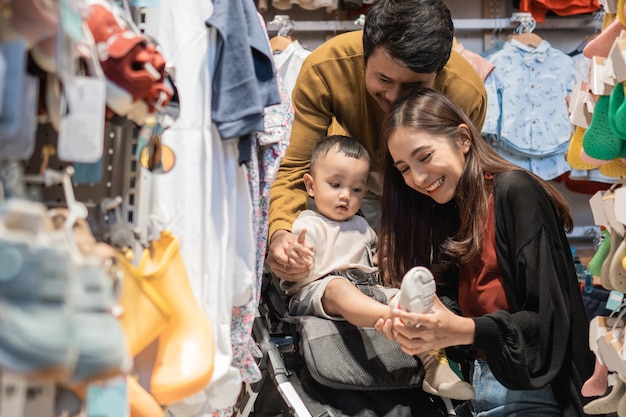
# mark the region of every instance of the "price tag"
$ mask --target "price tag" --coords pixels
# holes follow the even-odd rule
[[[624,223],[620,222],[616,219],[616,215],[617,211],[615,208],[615,198],[614,192],[609,193],[611,194],[606,193],[603,199],[604,208],[604,212],[606,216],[608,224],[612,230],[612,232],[616,232],[619,236],[623,236],[625,231],[624,227]]]
[[[626,188],[622,187],[618,188],[614,191],[615,196],[614,197],[614,212],[616,220],[626,226]]]
[[[610,293],[606,303],[606,309],[612,311],[618,308],[619,308],[622,303],[624,298],[624,294],[621,292],[614,290],[613,289]]]
[[[604,192],[602,191],[597,191],[589,200],[594,222],[596,225],[601,226],[608,227],[608,220],[605,213],[604,208],[604,203],[602,199]]]
[[[91,163],[97,162],[103,155],[105,113],[106,109],[106,84],[104,80],[94,77],[75,76],[70,83],[64,84],[62,98],[62,111],[58,141],[58,158],[65,161]]]
[[[100,381],[90,384],[87,389],[86,406],[87,417],[127,417],[130,411],[126,376],[122,376]]]
[[[580,81],[574,88],[570,96],[569,111],[569,119],[572,124],[584,128],[588,128],[592,118],[592,114],[589,110],[588,104],[589,93],[583,86],[583,81]]]

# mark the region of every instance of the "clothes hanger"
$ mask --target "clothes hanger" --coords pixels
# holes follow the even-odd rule
[[[277,35],[270,39],[270,44],[272,53],[279,53],[285,50],[294,40],[292,36],[294,25],[292,19],[287,15],[276,15],[273,20],[269,23],[270,25],[275,24],[279,24],[280,26]]]
[[[67,207],[69,214],[66,219],[64,224],[64,228],[71,251],[72,257],[78,263],[84,262],[84,257],[80,251],[74,237],[73,229],[75,222],[79,219],[86,219],[88,215],[87,207],[83,203],[76,200],[71,181],[71,176],[74,172],[73,166],[69,166],[63,171],[55,171],[47,168],[44,174],[44,181],[46,184],[61,183],[63,189]]]
[[[57,171],[47,168],[43,169],[43,175],[24,175],[24,182],[43,184],[48,187],[58,184],[62,184],[66,204],[68,211],[68,215],[64,223],[63,228],[66,235],[66,240],[70,250],[70,255],[73,261],[77,264],[83,264],[85,261],[85,257],[80,251],[74,236],[73,230],[76,220],[81,219],[86,219],[88,215],[88,210],[85,204],[76,200],[75,197],[71,180],[74,170],[73,166],[68,166],[62,171]]]
[[[354,25],[360,26],[362,29],[364,25],[366,18],[366,14],[360,14],[354,21]]]
[[[134,254],[143,252],[142,250],[149,247],[147,240],[143,241],[139,233],[135,231],[132,225],[124,220],[121,208],[123,201],[121,195],[114,198],[103,198],[99,204],[99,215],[101,218],[102,237],[103,241],[115,248],[129,261],[137,261]]]
[[[525,33],[513,35],[513,39],[523,44],[535,48],[536,48],[540,45],[543,40],[540,36],[534,33],[526,32]]]
[[[282,52],[293,42],[293,38],[289,35],[285,36],[280,36],[276,35],[270,39],[270,44],[272,53],[278,53]]]
[[[533,32],[536,26],[536,22],[531,13],[527,12],[521,12],[519,13],[514,13],[511,19],[512,21],[516,21],[520,23],[516,29],[515,34],[511,37],[522,44],[536,48],[540,45],[543,40],[541,37]]]

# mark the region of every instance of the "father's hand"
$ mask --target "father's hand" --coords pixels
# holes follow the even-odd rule
[[[289,281],[299,281],[305,279],[310,273],[312,266],[312,262],[300,264],[290,259],[287,253],[288,248],[293,244],[298,244],[299,238],[302,238],[286,230],[278,230],[272,236],[270,242],[267,258],[267,262],[272,272],[280,278]]]

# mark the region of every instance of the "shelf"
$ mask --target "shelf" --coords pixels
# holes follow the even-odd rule
[[[602,22],[595,19],[593,15],[587,15],[575,17],[558,17],[546,18],[545,22],[537,24],[535,31],[548,30],[577,29],[587,29],[593,31],[600,31]],[[363,29],[361,25],[352,20],[304,21],[293,20],[294,30],[298,32],[344,32]],[[491,19],[454,19],[454,26],[456,31],[489,30],[513,30],[518,26],[518,22],[512,22],[507,18]],[[270,33],[278,31],[281,25],[267,22],[267,29]]]

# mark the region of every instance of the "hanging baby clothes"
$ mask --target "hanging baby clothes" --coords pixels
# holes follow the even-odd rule
[[[255,249],[256,239],[253,234],[251,193],[246,165],[240,163],[241,156],[237,138],[227,139],[221,135],[212,119],[213,106],[222,90],[214,91],[216,67],[224,62],[218,54],[218,45],[234,51],[238,49],[251,60],[251,48],[230,46],[219,42],[216,26],[207,29],[206,20],[218,6],[235,6],[224,2],[188,1],[180,3],[170,0],[162,0],[159,9],[159,29],[156,37],[160,40],[166,57],[176,69],[181,103],[180,116],[174,125],[163,134],[163,142],[173,149],[177,157],[176,167],[166,175],[154,176],[150,209],[151,220],[159,221],[180,238],[181,249],[193,290],[213,325],[215,340],[215,359],[212,379],[205,389],[168,407],[168,415],[175,417],[205,416],[235,404],[242,385],[241,370],[234,366],[231,339],[234,307],[243,305],[251,299],[256,275]],[[262,123],[239,124],[239,126],[255,126],[249,131],[264,130],[263,115],[266,100],[250,100],[246,97],[231,115],[251,114]],[[275,89],[277,102],[281,102],[274,76],[271,87],[267,86],[263,91]],[[255,78],[254,65],[246,66],[253,74],[242,74],[241,80]],[[232,126],[225,117],[221,124],[221,131]],[[245,23],[259,25],[255,9],[254,16]],[[268,59],[272,61],[267,40],[263,40]],[[231,103],[222,103],[220,116]],[[227,72],[221,71],[222,80],[226,80]],[[244,113],[247,105],[252,112]],[[235,85],[229,82],[220,87]],[[226,26],[217,23],[224,31]],[[266,36],[259,26],[259,33]]]
[[[304,59],[312,52],[307,49],[297,40],[293,40],[284,50],[278,53],[274,53],[273,57],[277,72],[282,78],[285,87],[290,98],[296,82],[297,77],[302,66]]]
[[[315,10],[325,8],[327,13],[331,12],[338,9],[339,0],[272,0],[272,6],[279,10],[288,10],[292,8],[294,4],[305,10]]]
[[[269,207],[269,198],[270,186],[278,171],[279,165],[288,145],[293,119],[293,110],[289,96],[279,80],[282,101],[280,105],[271,106],[266,109],[266,130],[253,136],[252,158],[247,162],[248,172],[248,177],[253,205],[253,223],[256,239],[256,280],[253,286],[252,297],[250,301],[244,305],[233,309],[232,332],[233,366],[240,370],[243,383],[253,383],[259,381],[262,376],[254,357],[262,357],[262,353],[251,336],[253,323],[258,311],[267,241],[268,227],[267,222]],[[227,417],[233,415],[233,406],[212,412],[214,417]]]
[[[468,50],[455,38],[453,40],[453,49],[463,56],[474,68],[477,72],[481,79],[484,81],[489,74],[494,69],[495,65],[480,55],[472,51]]]
[[[572,58],[554,48],[545,39],[535,48],[512,39],[499,50],[486,58],[496,66],[485,81],[488,98],[487,114],[482,134],[494,149],[506,159],[534,173],[547,180],[557,177],[570,169],[564,157],[568,147],[572,132],[566,101],[566,97],[572,90],[575,84]]]
[[[253,322],[258,313],[258,306],[260,298],[268,230],[269,193],[271,184],[275,178],[279,165],[288,145],[293,119],[293,109],[290,98],[283,84],[281,76],[277,74],[277,82],[281,98],[281,103],[273,106],[267,107],[264,114],[264,124],[265,128],[263,132],[256,132],[253,136],[252,156],[246,164],[253,208],[252,218],[254,235],[256,240],[255,262],[256,268],[256,278],[253,283],[251,299],[245,304],[233,309],[232,332],[233,366],[240,370],[243,383],[253,383],[259,381],[262,376],[254,357],[261,357],[262,353],[257,346],[251,335]],[[231,416],[233,409],[229,408],[214,412],[213,416]],[[259,14],[259,21],[264,25],[263,18]]]
[[[572,16],[596,12],[600,9],[600,6],[598,0],[531,0],[530,10],[536,22],[544,22],[549,10],[559,16]]]
[[[213,0],[214,12],[206,21],[206,26],[215,28],[217,33],[216,60],[212,83],[213,94],[212,103],[212,118],[223,140],[239,137],[240,159],[241,164],[250,158],[251,146],[251,133],[264,130],[263,113],[265,107],[281,103],[276,84],[272,54],[267,40],[266,31],[258,21],[257,12],[253,2],[242,0]]]

